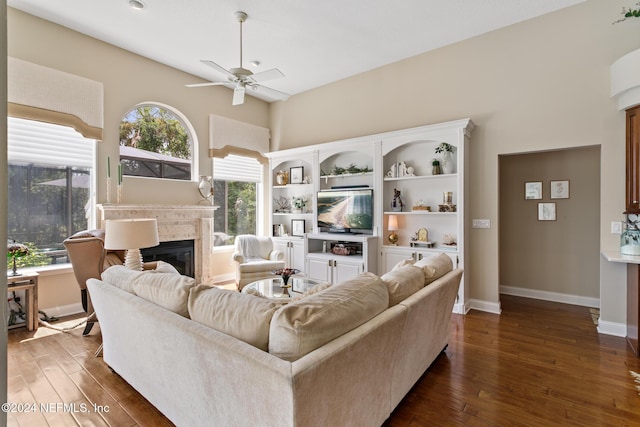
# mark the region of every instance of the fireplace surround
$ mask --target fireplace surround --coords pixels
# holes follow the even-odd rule
[[[193,274],[197,283],[211,283],[213,279],[212,253],[213,247],[213,217],[216,206],[186,205],[151,205],[100,204],[98,208],[103,229],[104,221],[112,219],[157,218],[159,238],[160,242],[173,242],[187,240],[193,240],[194,267]]]

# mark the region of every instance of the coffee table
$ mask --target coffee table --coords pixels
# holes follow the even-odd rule
[[[287,300],[292,297],[301,295],[305,292],[319,285],[325,284],[326,283],[302,277],[293,276],[289,278],[288,284],[292,286],[288,288],[282,287],[283,282],[281,278],[274,278],[264,279],[252,282],[242,288],[242,293],[251,293],[250,291],[256,292],[262,296],[270,299],[281,300]]]

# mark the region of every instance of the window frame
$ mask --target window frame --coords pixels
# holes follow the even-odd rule
[[[141,107],[149,107],[162,109],[173,115],[181,124],[188,134],[190,142],[191,160],[191,175],[190,179],[185,179],[166,177],[160,177],[137,175],[130,175],[123,172],[123,177],[133,178],[152,179],[171,180],[185,182],[197,182],[199,179],[199,144],[196,131],[187,117],[179,110],[167,104],[155,101],[144,101],[135,105],[124,113],[119,123],[122,123],[127,115],[133,111]],[[132,160],[127,156],[122,156],[120,152],[120,145],[118,144],[119,149],[118,154],[119,161],[126,160]]]

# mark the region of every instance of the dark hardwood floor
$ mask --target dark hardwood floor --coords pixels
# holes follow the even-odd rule
[[[623,338],[598,335],[588,308],[502,295],[502,316],[473,311],[465,316],[453,315],[453,330],[450,344],[400,404],[386,423],[385,427],[408,426],[629,426],[640,425],[640,397],[629,371],[640,371],[640,365]],[[172,425],[158,411],[119,377],[111,372],[94,353],[100,343],[99,329],[94,328],[90,337],[81,337],[82,328],[64,334],[42,327],[34,334],[20,328],[9,332],[8,368],[8,390],[10,403],[49,403],[50,412],[9,413],[8,426],[101,426],[153,426]],[[93,403],[109,408],[108,412],[94,412]],[[74,407],[56,407],[55,403],[75,404]]]

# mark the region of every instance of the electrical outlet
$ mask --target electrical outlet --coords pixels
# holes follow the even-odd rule
[[[614,234],[621,234],[622,232],[622,222],[618,221],[612,221],[611,224],[611,233]]]
[[[490,228],[490,220],[488,219],[473,219],[472,222],[472,228],[483,228],[487,229]]]

